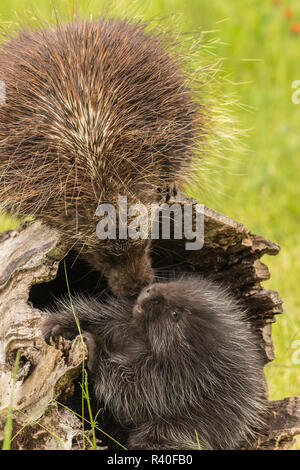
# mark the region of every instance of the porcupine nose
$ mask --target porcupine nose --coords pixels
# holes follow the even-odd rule
[[[164,299],[161,291],[158,286],[154,284],[154,285],[148,287],[144,289],[144,290],[141,294],[141,301],[147,301],[155,303],[157,303]]]
[[[160,287],[154,284],[147,287],[143,289],[143,290],[138,297],[134,307],[133,312],[134,316],[138,316],[146,312],[148,316],[160,309],[160,304],[162,303],[164,298]]]

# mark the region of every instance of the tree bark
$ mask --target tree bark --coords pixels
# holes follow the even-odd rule
[[[63,259],[69,248],[63,244],[58,233],[37,221],[24,224],[17,230],[0,234],[0,389],[0,439],[3,439],[5,422],[8,413],[13,385],[13,369],[17,351],[20,351],[20,362],[13,393],[13,449],[61,449],[82,448],[82,423],[80,418],[56,402],[68,399],[74,392],[74,383],[81,372],[83,352],[79,337],[72,343],[63,339],[55,348],[46,344],[41,333],[42,307],[50,302],[52,294],[58,295],[66,291],[63,279],[59,279]],[[269,268],[259,260],[264,254],[275,255],[280,251],[278,245],[250,232],[244,225],[205,207],[205,235],[203,248],[198,251],[185,251],[185,240],[153,240],[153,265],[158,271],[170,268],[178,272],[199,272],[228,284],[236,295],[242,300],[249,311],[265,357],[265,363],[274,360],[271,326],[275,315],[282,313],[282,302],[277,291],[265,289],[260,283],[270,277]],[[300,396],[271,403],[273,413],[264,437],[255,445],[256,449],[287,449],[292,445],[293,437],[300,432]],[[71,278],[71,286],[78,286],[84,291],[84,278],[91,275],[99,289],[99,275],[91,274],[85,266],[77,263],[77,268],[71,271],[76,259],[69,253],[66,259]],[[175,202],[180,204],[197,202],[180,195]]]

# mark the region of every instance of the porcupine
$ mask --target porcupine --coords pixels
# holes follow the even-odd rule
[[[113,415],[120,424],[129,430],[127,448],[132,449],[198,449],[197,435],[202,449],[237,449],[242,445],[248,445],[264,428],[268,410],[263,373],[263,361],[256,337],[251,328],[244,310],[228,290],[212,281],[199,277],[185,277],[171,281],[153,284],[143,289],[134,304],[132,299],[113,299],[106,304],[82,297],[75,299],[74,306],[88,350],[88,365],[96,396]],[[42,327],[46,341],[60,335],[72,340],[78,333],[72,309],[67,301],[61,301],[58,310],[54,312],[49,311]]]
[[[0,105],[0,202],[3,209],[20,216],[33,215],[59,231],[66,242],[85,258],[93,268],[103,273],[114,293],[127,296],[137,294],[142,287],[153,281],[153,271],[151,265],[149,240],[99,240],[96,234],[97,218],[94,211],[101,202],[117,205],[118,195],[127,196],[129,205],[138,202],[145,204],[155,202],[159,193],[166,195],[188,178],[197,136],[204,133],[204,114],[195,102],[193,93],[186,82],[175,55],[166,51],[163,38],[145,30],[142,23],[133,24],[126,20],[99,19],[88,21],[79,21],[32,31],[24,30],[0,46],[0,79],[6,86],[6,102]]]

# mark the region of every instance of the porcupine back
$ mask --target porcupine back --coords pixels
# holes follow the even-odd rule
[[[162,40],[146,31],[142,24],[132,24],[127,21],[99,19],[74,23],[32,31],[24,31],[1,46],[0,53],[0,78],[6,85],[6,103],[0,106],[0,167],[1,205],[17,215],[37,215],[68,236],[83,239],[93,238],[96,227],[95,210],[100,202],[115,202],[118,195],[126,195],[131,202],[143,202],[155,199],[157,189],[175,183],[179,184],[187,178],[200,117],[187,86],[178,69],[177,61],[165,51]]]

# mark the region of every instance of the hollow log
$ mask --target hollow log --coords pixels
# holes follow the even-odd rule
[[[94,294],[107,289],[107,285],[98,273],[94,272],[67,246],[63,244],[59,234],[39,221],[25,223],[17,230],[0,233],[0,441],[4,436],[4,429],[13,391],[13,414],[12,449],[82,449],[82,422],[80,417],[59,403],[66,403],[76,392],[76,384],[81,373],[83,353],[79,337],[72,342],[61,339],[56,346],[49,346],[44,342],[41,332],[41,325],[43,318],[43,308],[52,304],[56,298],[67,293],[62,260],[66,260],[72,294],[79,292]],[[252,234],[246,226],[206,207],[204,213],[204,247],[197,251],[185,251],[185,239],[153,240],[153,265],[158,272],[170,269],[176,272],[194,272],[212,277],[228,285],[248,309],[265,357],[265,364],[275,358],[272,340],[272,325],[275,315],[282,313],[282,302],[278,293],[264,288],[261,283],[270,277],[268,267],[260,261],[263,254],[276,255],[280,246],[258,235]],[[270,403],[273,412],[264,434],[253,448],[258,449],[286,449],[291,447],[294,436],[300,433],[300,396]],[[20,355],[20,360],[17,377],[13,378],[13,369],[18,350]],[[175,201],[180,204],[197,202],[180,194]]]

